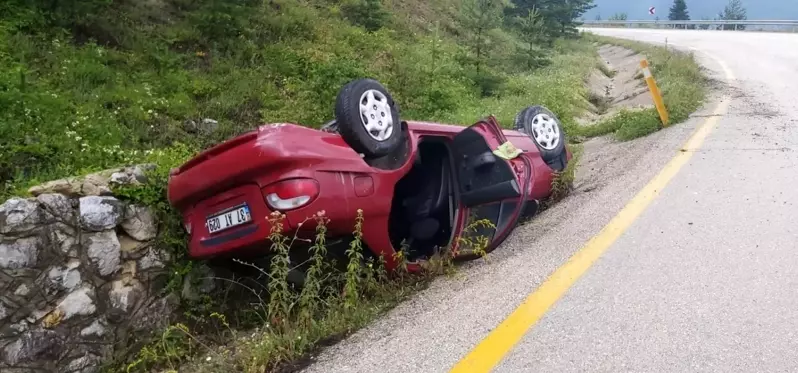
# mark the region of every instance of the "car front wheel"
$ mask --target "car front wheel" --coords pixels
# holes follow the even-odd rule
[[[335,107],[336,122],[340,134],[350,147],[369,158],[376,158],[390,154],[398,148],[402,140],[403,135],[398,109],[389,92],[378,82],[372,79],[359,79],[346,84],[339,92]]]
[[[566,140],[564,131],[560,122],[556,115],[546,108],[542,106],[531,106],[522,110],[516,117],[514,123],[515,129],[528,135],[533,141],[539,150],[542,158],[550,167],[556,171],[563,171],[567,165],[567,155],[565,145]]]

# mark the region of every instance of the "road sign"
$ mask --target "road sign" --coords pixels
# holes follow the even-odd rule
[[[650,15],[654,15],[655,13],[655,7],[653,6],[649,8],[649,11]]]

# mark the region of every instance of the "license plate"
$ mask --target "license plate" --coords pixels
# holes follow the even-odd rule
[[[212,216],[206,220],[206,226],[208,227],[209,233],[213,234],[251,221],[251,216],[250,211],[247,205],[241,205]]]

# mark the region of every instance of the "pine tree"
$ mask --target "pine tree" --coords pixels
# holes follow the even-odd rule
[[[479,87],[483,96],[489,96],[499,84],[499,78],[489,72],[486,65],[492,61],[487,57],[493,45],[493,30],[501,26],[503,11],[506,5],[504,0],[466,0],[463,4],[461,20],[464,29],[469,30],[468,43],[472,54],[468,56],[475,69],[475,73],[472,77]]]
[[[527,45],[525,52],[525,58],[528,70],[544,66],[549,63],[546,53],[541,52],[540,46],[545,36],[545,22],[538,9],[533,9],[529,11],[527,17],[519,19],[519,31]]]
[[[685,0],[674,0],[674,2],[670,9],[669,14],[669,20],[688,20],[690,19]]]
[[[629,18],[628,17],[627,13],[623,12],[619,13],[616,13],[608,18],[608,20],[617,21],[625,21]]]
[[[549,12],[548,16],[554,21],[559,29],[559,36],[575,34],[579,33],[576,28],[580,25],[576,20],[589,10],[595,7],[592,0],[549,0],[546,5],[548,5]],[[546,18],[545,7],[543,13]]]
[[[512,20],[527,16],[532,9],[538,9],[546,25],[546,33],[550,38],[578,33],[576,29],[580,24],[577,20],[585,13],[589,10],[595,7],[592,0],[511,0],[513,6],[505,9],[505,14]]]
[[[461,20],[465,29],[472,31],[471,39],[469,44],[475,56],[475,62],[477,70],[477,74],[479,74],[483,58],[487,55],[491,42],[489,32],[501,25],[504,3],[500,0],[468,0],[463,3],[463,16]]]
[[[726,7],[724,9],[719,15],[720,20],[747,20],[747,11],[743,6],[741,0],[730,0]],[[745,25],[724,25],[723,28],[726,29],[735,29],[740,30],[745,28]]]
[[[381,0],[353,0],[355,1],[344,2],[341,7],[342,13],[354,24],[362,26],[369,31],[378,31],[385,23],[389,15],[383,8]]]
[[[690,19],[685,0],[675,0],[669,12],[669,20],[690,20]]]

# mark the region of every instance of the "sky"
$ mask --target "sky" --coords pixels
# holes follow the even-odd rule
[[[629,20],[643,20],[655,17],[648,14],[648,7],[656,6],[656,15],[663,19],[667,19],[670,6],[673,4],[673,0],[594,0],[596,7],[584,15],[584,19],[589,20],[595,19],[596,15],[600,14],[602,19],[606,19],[615,13],[626,12]],[[748,19],[777,19],[782,20],[787,19],[798,20],[798,0],[742,0],[744,7],[748,10]],[[686,0],[691,19],[699,20],[703,17],[714,18],[727,4],[729,0]]]

